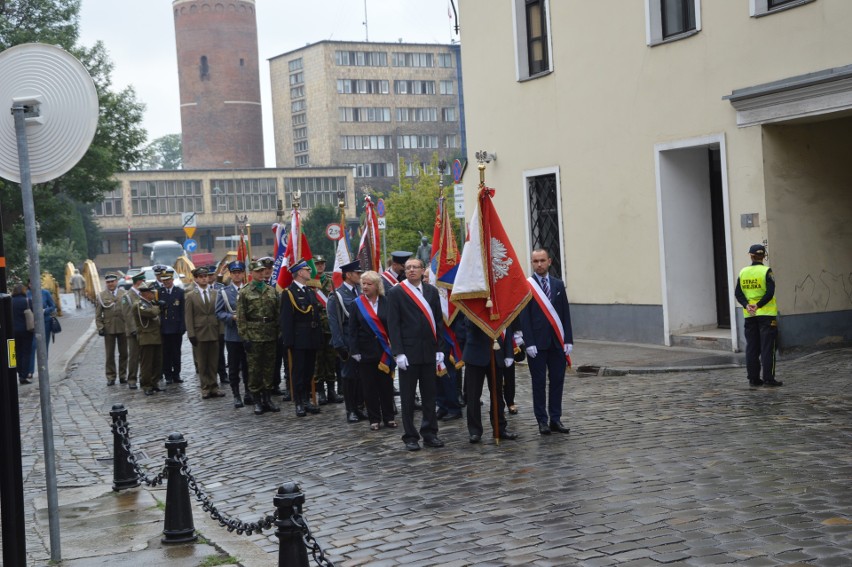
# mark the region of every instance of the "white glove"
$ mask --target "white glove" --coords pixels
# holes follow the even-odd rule
[[[505,358],[504,360],[504,364],[506,368],[507,368],[511,367],[514,362],[514,358]]]
[[[360,361],[362,357],[360,354],[353,354],[352,357],[356,362],[360,362]]]
[[[569,343],[566,343],[564,346],[564,354],[569,356],[573,349],[573,344]]]
[[[536,357],[538,353],[537,348],[536,346],[530,346],[525,349],[528,357],[530,358],[534,358]]]
[[[440,364],[444,362],[444,353],[442,352],[436,352],[436,364]]]
[[[517,346],[522,346],[524,343],[523,337],[523,333],[521,331],[517,331],[513,334],[514,342],[515,342]]]
[[[395,359],[397,367],[402,371],[407,370],[408,362],[407,357],[403,354],[399,354]]]

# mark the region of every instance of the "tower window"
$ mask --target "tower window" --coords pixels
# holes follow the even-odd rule
[[[209,72],[209,68],[208,59],[206,55],[202,55],[200,59],[200,78],[202,81],[210,79]]]
[[[245,63],[245,60],[242,58],[240,58],[239,63],[240,67],[244,67]]]

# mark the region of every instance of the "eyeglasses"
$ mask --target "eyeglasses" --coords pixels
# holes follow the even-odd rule
[[[406,272],[407,271],[417,270],[424,269],[420,266],[407,266],[404,268]]]

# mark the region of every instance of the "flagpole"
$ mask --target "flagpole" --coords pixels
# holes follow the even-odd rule
[[[496,374],[495,352],[499,348],[499,344],[495,338],[491,351],[490,363],[491,375],[490,377],[491,383],[490,389],[492,406],[492,425],[493,435],[495,439],[495,442],[498,446],[500,442],[499,427],[498,402],[498,397]],[[502,391],[498,394],[502,396]]]

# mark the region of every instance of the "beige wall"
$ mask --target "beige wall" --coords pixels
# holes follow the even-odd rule
[[[850,63],[852,1],[821,0],[762,18],[749,18],[747,2],[701,1],[702,30],[692,37],[653,47],[646,46],[644,2],[615,2],[550,1],[554,73],[521,83],[516,80],[511,2],[506,1],[468,0],[460,4],[462,50],[469,148],[495,151],[499,157],[487,170],[487,184],[497,189],[495,202],[525,263],[527,221],[518,214],[523,170],[560,166],[566,273],[573,302],[652,304],[662,303],[653,145],[709,135],[724,135],[727,144],[725,177],[730,194],[731,249],[738,252],[770,235],[773,217],[756,228],[740,229],[739,214],[755,211],[766,218],[760,127],[736,128],[735,110],[722,97],[740,88]],[[469,168],[465,181],[467,211],[474,205],[475,168]],[[602,272],[626,280],[602,286],[598,277]]]

